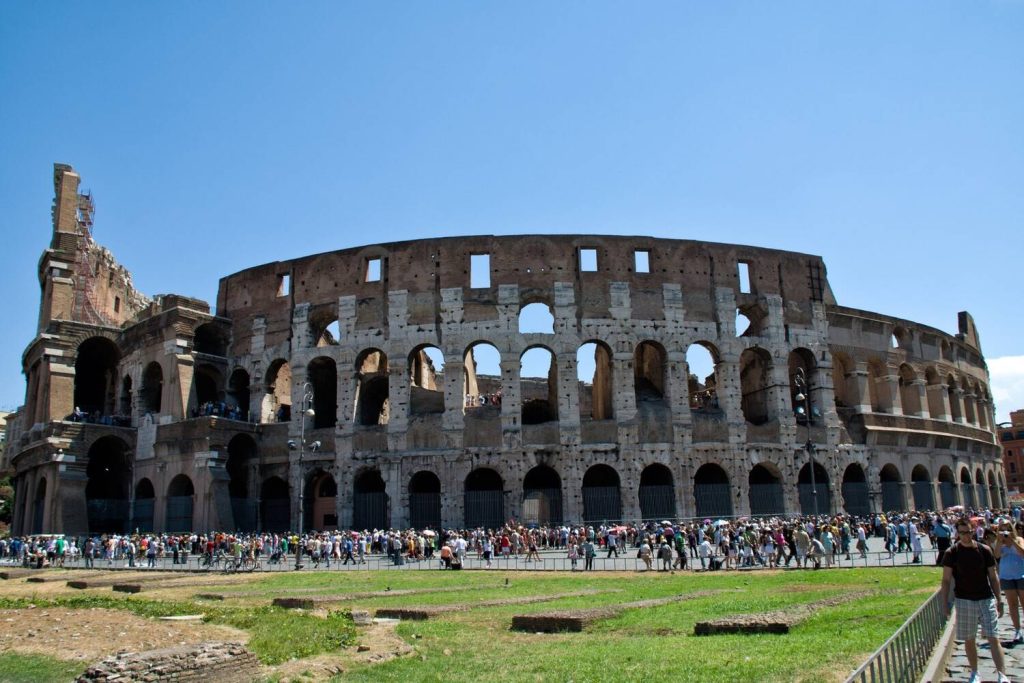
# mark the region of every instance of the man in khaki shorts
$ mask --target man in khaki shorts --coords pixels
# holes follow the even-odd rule
[[[996,634],[997,612],[999,617],[1003,615],[1003,601],[993,553],[988,546],[976,541],[970,521],[962,517],[956,524],[958,542],[946,552],[943,558],[944,569],[941,587],[943,605],[948,609],[950,584],[955,580],[954,588],[956,612],[956,639],[965,641],[965,652],[972,671],[967,683],[979,683],[978,671],[977,632],[980,624],[982,635],[988,640],[994,665],[998,672],[997,683],[1009,683],[1005,673],[1004,654]]]

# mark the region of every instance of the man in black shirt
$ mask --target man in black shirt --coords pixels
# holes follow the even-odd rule
[[[944,570],[941,587],[943,605],[948,609],[950,584],[955,580],[954,590],[956,609],[956,639],[965,641],[965,650],[971,670],[970,683],[978,683],[977,629],[980,623],[983,636],[988,640],[994,665],[998,672],[997,682],[1007,683],[1003,651],[996,635],[997,609],[999,617],[1003,615],[1003,605],[999,581],[992,550],[987,546],[976,541],[970,521],[963,517],[956,524],[958,542],[943,555]]]

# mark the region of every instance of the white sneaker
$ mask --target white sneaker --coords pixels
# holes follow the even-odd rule
[[[980,683],[979,675],[977,671],[972,671],[968,679],[967,683]]]
[[[1009,678],[1001,672],[997,672],[997,683],[1011,683]]]

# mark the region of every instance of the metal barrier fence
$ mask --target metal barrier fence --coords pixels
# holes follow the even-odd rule
[[[919,680],[946,625],[948,612],[941,598],[941,591],[937,591],[860,667],[847,679],[847,683],[910,682]]]
[[[582,556],[574,564],[563,550],[540,550],[540,560],[527,560],[525,555],[493,557],[489,564],[474,551],[468,552],[462,565],[465,570],[556,571],[585,571],[586,561]],[[415,560],[403,557],[400,565],[391,557],[381,554],[368,554],[354,564],[343,565],[341,560],[333,558],[328,562],[315,562],[309,556],[303,555],[301,563],[304,570],[395,571],[408,571],[437,570],[444,567],[436,551],[433,557]],[[869,552],[862,556],[854,549],[848,561],[843,554],[834,556],[831,564],[822,558],[820,568],[866,568],[911,566],[912,552]],[[593,562],[593,571],[640,571],[646,568],[644,562],[636,556],[637,550],[634,546],[619,549],[619,554],[608,557],[606,550],[601,549]],[[222,571],[232,558],[225,556],[213,566],[207,565],[205,555],[183,554],[181,561],[176,565],[171,554],[155,558],[152,568],[167,571]],[[93,558],[92,565],[94,569],[145,569],[150,565],[146,556],[138,556],[131,565],[126,558],[112,559]],[[292,553],[273,563],[265,554],[259,559],[258,572],[291,571],[295,569],[295,555]],[[922,566],[934,566],[937,550],[927,549],[921,553]],[[87,568],[84,558],[78,556],[65,559],[64,568]],[[687,571],[702,570],[700,558],[687,557]],[[749,567],[740,567],[741,560],[736,563],[738,571],[756,572],[767,568],[757,563]],[[783,561],[779,569],[796,569],[795,557],[787,564]],[[652,558],[652,568],[656,570],[663,566],[656,556]]]

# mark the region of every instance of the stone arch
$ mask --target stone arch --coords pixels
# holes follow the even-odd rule
[[[91,533],[124,533],[129,531],[130,509],[130,492],[132,477],[131,455],[129,445],[123,440],[115,436],[105,436],[96,440],[89,448],[86,471],[87,481],[85,491],[88,519],[88,528]]]
[[[979,427],[987,431],[991,428],[990,417],[989,412],[991,408],[991,396],[985,384],[980,382],[976,388],[977,415]]]
[[[879,413],[892,413],[892,399],[887,377],[888,372],[884,363],[878,359],[872,359],[867,363],[868,373],[868,390],[872,412]]]
[[[892,348],[896,349],[907,350],[911,344],[911,336],[909,331],[904,327],[900,325],[896,325],[893,330],[890,341]]]
[[[341,330],[337,314],[336,305],[319,306],[310,312],[308,318],[310,338],[313,347],[319,348],[339,346],[341,338]]]
[[[605,420],[614,419],[614,404],[613,400],[614,372],[611,349],[604,341],[590,340],[580,346],[577,351],[577,368],[579,392],[580,419]]]
[[[212,322],[199,325],[195,330],[193,344],[193,349],[197,353],[220,357],[226,357],[229,339],[228,332],[221,326]]]
[[[638,404],[645,401],[660,401],[664,399],[667,355],[663,345],[653,341],[643,341],[638,344],[634,352],[634,390]]]
[[[314,411],[313,422],[313,429],[331,428],[337,423],[337,367],[334,359],[326,356],[318,356],[310,361],[307,367],[307,380],[313,393],[312,406]]]
[[[119,415],[129,418],[133,415],[133,384],[131,376],[126,373],[122,379],[118,411]]]
[[[355,366],[356,374],[356,401],[355,412],[357,424],[363,426],[388,425],[390,415],[389,372],[387,355],[379,349],[371,348],[361,352],[357,358]]]
[[[288,422],[291,418],[291,403],[292,373],[290,365],[286,359],[277,358],[269,365],[264,388],[264,394],[261,404],[261,421],[265,423],[272,422]]]
[[[974,478],[975,486],[975,497],[979,507],[990,507],[992,502],[987,499],[987,491],[985,485],[985,477],[981,467],[976,467]]]
[[[691,411],[706,414],[722,414],[722,410],[719,401],[718,389],[720,385],[719,376],[719,369],[721,362],[721,354],[715,345],[706,341],[697,341],[688,346],[686,352],[687,374],[689,403]]]
[[[854,408],[858,403],[855,391],[851,390],[851,384],[850,377],[854,364],[847,354],[839,352],[832,353],[834,395],[836,407],[840,409],[847,408]]]
[[[220,414],[221,411],[211,412],[202,409],[206,404],[218,404],[223,402],[225,397],[223,375],[217,367],[208,363],[202,363],[195,367],[193,378],[196,404],[200,407],[202,414]]]
[[[536,345],[525,350],[520,359],[521,420],[523,425],[529,425],[558,421],[558,394],[557,363],[553,352],[547,347]]]
[[[154,486],[149,478],[141,478],[135,486],[133,520],[132,524],[135,530],[142,532],[149,532],[154,531],[154,518],[156,493]]]
[[[46,477],[40,477],[35,488],[35,496],[33,506],[31,533],[36,534],[44,533],[44,521],[46,507],[47,491],[47,481]]]
[[[608,464],[594,464],[585,472],[582,482],[582,489],[584,522],[590,524],[599,524],[607,522],[616,522],[621,520],[621,482],[618,472]]]
[[[495,470],[488,468],[476,468],[467,475],[464,482],[464,523],[467,528],[497,529],[503,525],[505,517],[504,504],[504,486],[502,478]]]
[[[1005,506],[999,491],[995,473],[993,470],[989,470],[987,477],[989,492],[990,505],[994,507],[1003,507]]]
[[[768,319],[768,312],[764,305],[759,302],[743,305],[736,308],[735,327],[735,333],[737,337],[756,337],[761,336]]]
[[[424,344],[417,347],[409,354],[410,395],[409,415],[418,415],[441,414],[445,412],[444,379],[444,355],[436,346]]]
[[[304,528],[321,531],[331,531],[338,529],[338,521],[336,505],[337,495],[337,485],[333,475],[321,468],[319,468],[308,477],[305,498],[306,504]]]
[[[842,481],[842,493],[844,500],[844,509],[849,515],[866,516],[870,514],[871,509],[867,479],[864,469],[859,463],[851,463],[845,468]]]
[[[229,417],[245,421],[249,421],[250,399],[250,375],[244,368],[236,368],[231,374],[228,382],[227,399]]]
[[[497,407],[501,405],[502,385],[501,354],[495,346],[487,341],[477,340],[466,347],[464,355],[463,392],[465,397],[464,412],[468,413],[490,406],[493,412],[497,413]]]
[[[922,407],[919,390],[916,383],[917,379],[917,373],[909,364],[903,363],[898,370],[898,383],[903,413],[904,415],[919,416],[922,412]]]
[[[701,466],[695,473],[693,485],[696,515],[700,518],[708,518],[729,517],[733,516],[732,489],[728,475],[725,469],[715,463],[708,463]]]
[[[113,415],[115,411],[115,393],[117,389],[118,367],[121,357],[120,351],[116,344],[106,337],[94,336],[85,340],[77,347],[75,363],[75,373],[73,398],[75,407],[89,415]]]
[[[166,501],[165,532],[191,532],[193,527],[193,511],[195,490],[192,480],[185,474],[177,474],[168,485]]]
[[[746,422],[755,425],[765,424],[774,417],[770,412],[769,395],[773,363],[770,355],[766,350],[759,348],[748,348],[743,351],[740,358],[741,400],[741,408]]]
[[[902,477],[897,467],[890,463],[883,466],[879,472],[879,478],[881,493],[881,498],[882,510],[885,512],[898,511],[902,511],[905,507],[902,490],[903,486]]]
[[[958,384],[953,375],[948,375],[947,380],[947,393],[949,401],[950,411],[950,420],[956,422],[961,422],[963,419],[963,407],[960,396],[958,392]]]
[[[387,493],[386,485],[379,470],[374,468],[364,470],[355,477],[353,484],[353,529],[361,530],[386,529],[390,527],[389,510],[389,497]]]
[[[952,469],[948,466],[944,465],[940,467],[938,476],[940,499],[941,504],[943,508],[948,508],[956,505],[958,500],[956,479]]]
[[[229,441],[227,449],[228,455],[225,467],[228,478],[228,491],[236,530],[254,530],[257,526],[257,507],[253,488],[258,467],[257,444],[249,434],[237,434]]]
[[[562,480],[557,471],[546,465],[541,464],[534,467],[527,473],[523,480],[523,496],[522,519],[525,524],[548,526],[560,526],[563,522]]]
[[[260,503],[260,525],[263,531],[279,533],[286,531],[290,528],[290,497],[288,484],[282,477],[272,476],[265,479],[261,484]]]
[[[409,513],[410,525],[416,529],[439,529],[441,525],[441,483],[439,477],[434,472],[427,470],[422,470],[415,473],[410,479],[408,488],[409,492]]]
[[[963,406],[964,418],[967,423],[973,425],[978,424],[976,409],[976,399],[977,391],[975,383],[971,379],[967,378],[963,384]]]
[[[646,466],[641,472],[638,493],[639,503],[642,520],[659,522],[663,520],[675,520],[677,513],[674,478],[670,469],[663,464],[653,463]]]
[[[941,378],[935,366],[928,366],[925,370],[925,375],[927,398],[927,405],[929,417],[933,419],[948,419],[948,415],[943,402],[944,395],[941,390]]]
[[[918,464],[913,469],[911,473],[911,483],[915,509],[920,510],[935,510],[935,504],[932,481],[930,473],[927,467],[922,464]]]
[[[777,467],[770,463],[760,463],[752,467],[748,475],[749,499],[749,505],[751,516],[763,516],[784,515],[785,507],[782,477]]]
[[[963,467],[960,472],[961,499],[965,508],[977,508],[978,503],[974,486],[972,484],[972,480],[970,472],[967,467]]]
[[[831,510],[831,500],[830,483],[827,471],[821,464],[814,461],[813,466],[813,482],[812,484],[811,463],[804,464],[798,475],[798,485],[799,497],[802,514],[807,515],[814,514],[816,508],[818,514],[829,514]]]
[[[520,309],[518,321],[518,329],[521,334],[531,333],[554,334],[554,317],[549,305],[545,303],[534,302],[528,304]]]

